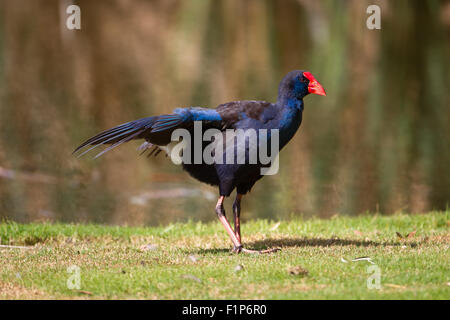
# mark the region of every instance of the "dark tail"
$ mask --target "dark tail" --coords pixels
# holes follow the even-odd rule
[[[77,156],[80,157],[96,147],[106,144],[112,144],[94,157],[97,158],[103,154],[130,140],[144,138],[145,135],[150,133],[153,126],[159,117],[147,117],[120,125],[102,132],[90,138],[84,142],[74,150],[73,154],[80,152]]]

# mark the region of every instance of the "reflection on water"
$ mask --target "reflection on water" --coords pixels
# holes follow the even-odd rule
[[[96,160],[72,157],[71,152],[80,142],[99,131],[136,118],[169,112],[179,106],[216,106],[223,102],[241,99],[276,100],[278,81],[290,70],[303,68],[311,71],[328,92],[326,97],[306,97],[303,126],[280,155],[280,171],[276,176],[264,177],[243,200],[243,219],[263,218],[286,219],[294,215],[330,217],[336,213],[358,214],[364,211],[390,213],[400,210],[416,212],[446,208],[450,201],[450,139],[449,58],[450,3],[443,1],[380,1],[382,16],[381,30],[368,30],[365,23],[367,2],[361,1],[307,1],[301,0],[279,1],[164,1],[108,2],[78,1],[82,11],[82,31],[67,31],[60,14],[65,2],[41,0],[23,5],[16,1],[3,2],[0,16],[0,217],[24,222],[44,220],[138,225],[155,225],[190,219],[206,221],[217,219],[214,212],[217,190],[194,180],[162,155],[151,159],[137,156],[138,141],[122,146]],[[226,202],[227,213],[231,216],[231,199]]]

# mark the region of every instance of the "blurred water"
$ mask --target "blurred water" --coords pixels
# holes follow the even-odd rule
[[[279,175],[263,178],[243,201],[243,220],[257,218],[286,219],[296,215],[329,217],[336,213],[357,214],[365,211],[389,213],[401,210],[415,212],[447,208],[450,199],[449,58],[450,3],[446,1],[305,1],[193,1],[78,1],[82,14],[82,30],[70,31],[65,28],[65,2],[44,0],[30,1],[1,1],[0,8],[0,217],[20,221],[65,221],[139,225],[164,224],[188,219],[213,220],[217,190],[194,180],[162,155],[152,159],[137,156],[138,141],[119,148],[96,160],[72,157],[71,152],[80,142],[99,131],[136,118],[168,112],[179,106],[215,106],[224,102],[242,99],[276,100],[278,81],[291,69],[308,69],[327,90],[327,97],[307,96],[303,124],[296,136],[281,153]],[[366,29],[366,9],[369,4],[379,4],[382,11],[382,30]],[[231,215],[230,199],[226,207]]]

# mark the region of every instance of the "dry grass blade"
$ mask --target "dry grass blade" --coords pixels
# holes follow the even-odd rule
[[[32,249],[33,247],[22,246],[6,245],[0,245],[0,248],[11,249]]]
[[[270,231],[274,231],[280,226],[281,222],[277,222],[271,229],[270,227]]]

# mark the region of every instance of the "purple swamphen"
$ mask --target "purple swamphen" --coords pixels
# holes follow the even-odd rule
[[[272,103],[261,101],[237,101],[221,104],[215,109],[192,107],[175,109],[172,114],[163,115],[144,118],[126,123],[102,132],[87,140],[75,149],[74,153],[79,152],[80,156],[100,145],[109,144],[107,148],[98,154],[97,157],[125,142],[135,139],[142,139],[146,140],[139,149],[143,151],[158,154],[161,150],[170,151],[169,146],[173,144],[172,133],[177,129],[184,129],[195,135],[195,123],[201,123],[201,130],[215,129],[224,136],[227,131],[241,129],[244,133],[250,130],[277,130],[278,150],[272,150],[272,155],[276,153],[287,144],[297,131],[301,123],[304,106],[303,98],[310,93],[321,95],[326,95],[324,89],[315,79],[310,72],[296,70],[288,73],[282,80],[279,86],[277,103]],[[257,251],[243,248],[241,240],[240,225],[240,205],[242,196],[251,190],[256,181],[262,177],[261,168],[265,166],[261,161],[249,162],[250,146],[244,145],[244,151],[245,159],[244,163],[224,161],[202,162],[182,161],[182,166],[191,176],[200,181],[213,185],[218,186],[220,195],[215,210],[217,215],[232,240],[234,247],[233,252],[264,253],[272,252],[278,249],[272,249]],[[237,192],[233,205],[234,225],[234,231],[225,215],[223,206],[224,198],[229,196],[235,188]],[[192,155],[202,153],[211,142],[202,141],[199,149],[194,147],[195,143],[189,146]],[[226,147],[222,156],[226,157],[230,149]],[[266,136],[268,141],[272,136]],[[260,148],[257,142],[256,149]],[[237,147],[233,145],[234,152]]]

